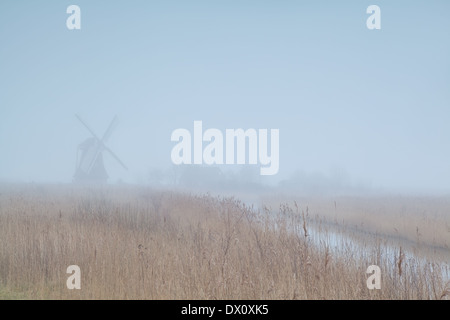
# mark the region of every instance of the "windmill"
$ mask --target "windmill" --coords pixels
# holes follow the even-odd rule
[[[116,115],[101,139],[93,131],[77,114],[76,116],[78,119],[86,128],[90,132],[92,136],[81,143],[78,147],[77,154],[76,169],[74,177],[74,182],[90,182],[107,183],[108,175],[104,166],[103,157],[103,152],[106,151],[124,168],[128,170],[124,163],[105,145],[118,123],[117,117]]]

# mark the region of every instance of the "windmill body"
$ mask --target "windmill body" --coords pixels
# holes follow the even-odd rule
[[[104,151],[108,152],[117,161],[126,169],[126,167],[120,159],[105,145],[117,123],[117,117],[114,118],[107,130],[100,140],[97,136],[85,122],[77,115],[77,117],[80,121],[92,135],[92,136],[81,143],[78,147],[76,166],[74,178],[74,182],[89,183],[107,183],[108,175],[104,166],[103,155]]]

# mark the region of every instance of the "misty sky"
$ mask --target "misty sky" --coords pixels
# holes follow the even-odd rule
[[[428,190],[450,193],[450,1],[203,1],[23,1],[1,0],[0,5],[0,181],[70,182],[74,173],[77,145],[90,135],[74,116],[78,114],[101,136],[116,113],[121,122],[107,143],[130,169],[125,171],[105,154],[106,166],[112,180],[138,181],[153,168],[167,168],[171,166],[170,152],[174,144],[170,139],[172,131],[178,128],[193,129],[193,120],[202,120],[204,128],[255,128],[280,129],[280,167],[278,175],[267,179],[283,180],[295,172],[328,174],[336,171],[343,172],[354,181],[394,190]],[[81,30],[70,31],[66,27],[66,9],[71,3],[81,7]],[[368,30],[366,9],[371,3],[381,6],[381,30]]]

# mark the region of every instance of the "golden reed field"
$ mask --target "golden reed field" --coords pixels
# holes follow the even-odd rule
[[[102,188],[84,188],[68,185],[2,185],[0,191],[0,299],[450,299],[450,198],[386,198],[284,199],[274,196],[267,198],[256,207],[249,206],[236,199],[127,186],[109,186]],[[69,290],[66,286],[68,265],[78,265],[81,270],[81,290]],[[368,290],[366,281],[369,275],[366,271],[371,264],[381,268],[381,289]]]

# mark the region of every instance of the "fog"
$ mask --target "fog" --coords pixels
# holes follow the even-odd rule
[[[304,192],[344,191],[450,193],[450,38],[449,1],[376,1],[381,8],[382,30],[368,30],[366,25],[368,1],[347,1],[343,4],[328,1],[102,1],[0,1],[0,182],[70,183],[75,175],[78,144],[93,136],[77,118],[76,113],[101,137],[116,114],[119,122],[106,144],[127,167],[126,171],[110,154],[104,153],[104,161],[110,183],[150,184],[160,186],[192,185],[240,190],[266,188]],[[271,176],[259,176],[259,165],[221,165],[199,169],[198,165],[173,165],[171,133],[180,127],[192,131],[195,120],[201,120],[205,129],[279,129],[279,172]],[[76,3],[81,9],[81,30],[68,30],[66,7]]]

